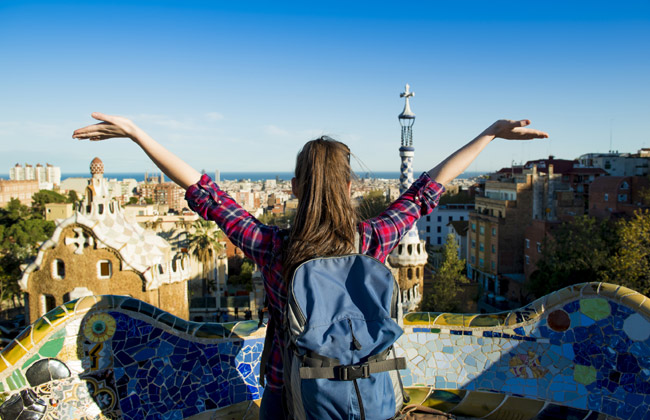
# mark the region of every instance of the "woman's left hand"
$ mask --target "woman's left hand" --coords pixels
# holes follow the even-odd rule
[[[530,120],[524,119],[526,120],[499,120],[492,124],[484,133],[485,134],[509,140],[531,140],[537,138],[547,138],[549,137],[548,133],[534,129],[528,128],[524,128],[530,124]]]

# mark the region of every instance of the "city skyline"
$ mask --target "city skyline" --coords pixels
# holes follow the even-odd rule
[[[399,125],[397,118],[404,104],[399,94],[408,82],[415,93],[411,106],[417,117],[414,127],[415,172],[427,171],[498,118],[530,118],[534,127],[550,132],[550,139],[514,144],[502,140],[489,146],[467,171],[484,172],[552,155],[559,159],[574,159],[585,153],[613,150],[632,153],[650,145],[648,132],[650,55],[642,53],[650,42],[650,4],[638,0],[614,5],[604,2],[536,2],[524,5],[513,2],[446,4],[413,4],[403,8],[385,2],[313,5],[292,2],[269,5],[255,2],[243,5],[195,1],[134,2],[116,1],[107,4],[69,1],[20,1],[0,4],[0,52],[8,65],[0,67],[0,174],[17,163],[50,163],[69,173],[85,173],[92,157],[99,156],[113,173],[154,171],[146,155],[124,139],[97,143],[70,139],[73,130],[93,122],[89,113],[96,111],[126,115],[193,166],[210,172],[292,171],[296,154],[305,141],[325,133],[346,142],[354,153],[372,172],[398,171]],[[353,161],[355,171],[366,170]]]

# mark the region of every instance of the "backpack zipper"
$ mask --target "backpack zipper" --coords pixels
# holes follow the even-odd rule
[[[354,333],[351,320],[350,318],[347,318],[352,338],[352,343],[354,347],[356,350],[360,350],[362,349],[362,345],[361,344],[357,339],[354,334]]]

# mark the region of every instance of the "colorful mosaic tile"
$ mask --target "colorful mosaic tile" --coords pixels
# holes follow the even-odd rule
[[[404,316],[405,333],[396,344],[396,354],[407,357],[407,369],[400,372],[411,401],[463,416],[487,418],[555,419],[560,418],[591,419],[605,418],[644,419],[650,411],[650,303],[646,298],[620,286],[591,283],[566,288],[516,311],[499,314],[477,315],[410,313]],[[265,330],[253,321],[221,324],[186,322],[143,302],[123,296],[86,297],[53,310],[24,331],[0,355],[0,390],[10,393],[0,409],[0,418],[59,419],[75,418],[134,419],[146,418],[185,419],[203,413],[242,412],[243,402],[258,400],[264,392],[257,381]]]

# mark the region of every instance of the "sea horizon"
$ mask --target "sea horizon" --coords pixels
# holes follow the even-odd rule
[[[220,180],[235,181],[240,180],[259,181],[277,179],[285,181],[289,180],[294,176],[294,172],[278,171],[247,171],[243,172],[220,172]],[[105,173],[103,178],[120,180],[127,179],[134,179],[139,182],[144,181],[145,175],[152,176],[159,176],[159,172],[117,172],[113,173]],[[362,179],[368,178],[373,179],[399,179],[400,175],[399,171],[378,171],[376,172],[355,172],[358,177]],[[90,178],[91,176],[88,172],[82,173],[62,173],[61,178],[61,182],[69,178]],[[457,177],[463,179],[471,178],[479,176],[488,172],[467,171]],[[9,174],[0,174],[0,179],[5,180],[9,180]],[[214,178],[215,172],[205,172],[210,176]],[[414,172],[414,177],[418,177],[419,173]],[[166,175],[164,180],[170,180]]]

